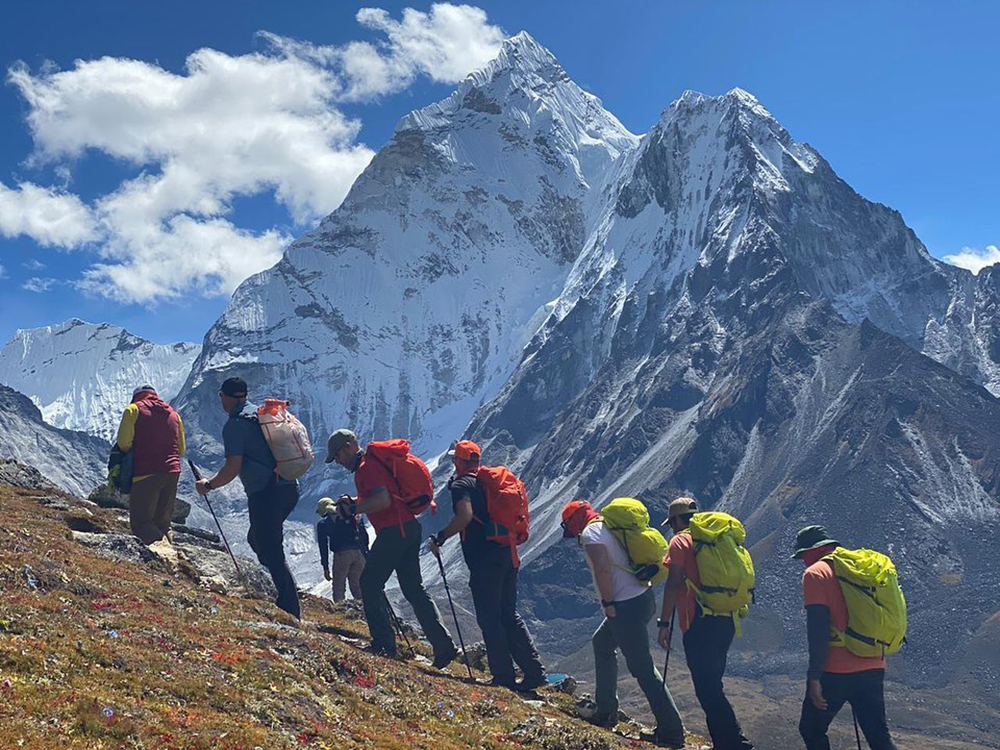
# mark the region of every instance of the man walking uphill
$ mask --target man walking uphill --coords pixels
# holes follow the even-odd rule
[[[717,615],[710,614],[699,603],[696,593],[702,590],[702,579],[699,573],[697,545],[689,530],[697,508],[695,500],[684,497],[670,503],[667,522],[675,533],[670,542],[667,562],[670,572],[665,587],[659,626],[659,644],[665,648],[670,648],[671,621],[676,607],[683,635],[684,649],[696,695],[704,712],[715,750],[753,750],[753,746],[743,734],[732,707],[724,692],[723,681],[729,649],[735,634],[735,621],[732,613]],[[739,567],[738,561],[726,561],[734,569]]]
[[[831,750],[826,730],[846,701],[850,703],[856,719],[872,750],[896,750],[887,726],[884,696],[885,653],[892,653],[905,637],[905,613],[902,618],[902,632],[888,637],[873,633],[886,641],[887,648],[875,648],[881,641],[865,636],[864,608],[876,608],[875,598],[884,595],[881,591],[873,595],[859,586],[858,608],[850,607],[840,580],[845,580],[844,586],[854,586],[849,579],[850,572],[839,566],[860,554],[892,565],[886,557],[864,550],[854,552],[842,550],[839,542],[831,538],[822,526],[810,526],[798,531],[793,558],[801,559],[806,567],[802,583],[806,610],[809,653],[806,696],[803,703],[799,729],[808,750]],[[902,597],[892,568],[891,585],[883,588],[896,591],[898,601],[880,601],[875,617],[878,621],[891,623]],[[863,656],[854,651],[871,651],[871,655]],[[858,635],[864,640],[854,643],[852,639]]]
[[[247,495],[250,526],[247,538],[259,561],[269,571],[277,592],[276,606],[300,619],[300,605],[295,582],[286,562],[283,546],[283,524],[299,500],[297,482],[283,479],[277,474],[275,461],[257,418],[255,409],[247,400],[247,385],[240,377],[230,377],[222,383],[219,393],[221,408],[230,416],[222,429],[226,463],[213,478],[197,481],[196,488],[201,496],[226,485],[239,476]]]
[[[364,608],[372,639],[371,652],[391,656],[396,656],[396,643],[383,586],[395,570],[402,594],[411,605],[423,631],[434,651],[434,667],[444,668],[456,657],[458,650],[444,625],[439,611],[424,587],[419,563],[422,529],[414,514],[400,495],[401,487],[383,459],[376,456],[371,443],[366,451],[360,450],[356,436],[350,430],[339,429],[329,437],[327,463],[335,462],[354,474],[357,497],[342,496],[337,504],[355,507],[342,513],[354,512],[367,514],[377,534],[360,579]]]
[[[518,565],[509,543],[501,543],[488,538],[494,525],[488,511],[488,502],[482,485],[479,480],[481,452],[477,444],[471,441],[459,441],[451,453],[455,471],[448,484],[452,497],[454,516],[449,525],[430,539],[430,550],[438,557],[440,547],[451,535],[460,534],[463,554],[470,571],[469,581],[478,623],[482,632],[493,683],[513,689],[531,691],[544,684],[544,670],[526,627],[516,610]],[[524,676],[521,684],[515,681],[514,661],[520,667]]]
[[[600,726],[613,727],[618,719],[617,678],[617,650],[621,651],[631,674],[638,682],[657,722],[654,734],[650,738],[658,747],[683,748],[685,744],[682,722],[672,698],[654,665],[651,657],[647,627],[655,612],[655,598],[651,587],[633,574],[624,548],[612,531],[606,527],[601,516],[585,501],[572,501],[562,511],[563,538],[577,538],[583,547],[606,618],[591,638],[595,660],[597,713],[587,720]]]
[[[323,571],[325,579],[332,582],[333,601],[344,601],[346,594],[346,588],[349,582],[352,597],[357,600],[362,600],[360,578],[365,566],[364,550],[367,550],[368,539],[364,521],[352,512],[346,519],[338,513],[337,506],[332,498],[324,497],[318,503],[317,512],[322,518],[316,529]],[[333,552],[333,570],[331,575],[329,563],[329,552]]]
[[[117,436],[117,448],[124,453],[133,451],[133,475],[129,498],[130,529],[146,545],[168,537],[174,511],[182,458],[186,452],[183,425],[179,416],[170,405],[160,399],[152,386],[145,384],[135,389],[132,400],[123,413]]]

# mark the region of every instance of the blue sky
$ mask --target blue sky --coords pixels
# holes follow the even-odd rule
[[[429,3],[281,2],[38,2],[9,4],[0,31],[0,60],[6,79],[0,97],[0,341],[17,329],[58,322],[72,316],[116,323],[156,341],[199,340],[221,311],[245,265],[266,267],[286,243],[334,207],[365,160],[389,138],[396,121],[408,111],[448,95],[456,80],[504,35],[526,30],[556,54],[571,77],[596,95],[635,133],[646,132],[667,105],[687,88],[718,95],[738,85],[754,94],[796,138],[811,143],[860,194],[898,209],[935,256],[957,254],[967,247],[984,254],[1000,243],[1000,216],[996,177],[1000,170],[1000,74],[994,29],[1000,28],[1000,5],[974,2],[615,2],[520,1],[481,2],[478,9],[432,8]],[[251,121],[269,123],[261,137],[248,144]],[[188,57],[204,47],[212,51],[197,58],[193,73]]]

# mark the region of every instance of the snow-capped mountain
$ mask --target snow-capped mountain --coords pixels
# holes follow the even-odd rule
[[[252,398],[273,395],[289,398],[319,445],[332,429],[350,425],[362,439],[391,434],[410,438],[423,455],[436,455],[461,434],[476,408],[495,394],[519,360],[523,349],[559,292],[599,213],[610,174],[638,141],[596,99],[573,83],[549,52],[524,33],[505,42],[496,60],[469,76],[449,98],[402,118],[392,138],[358,179],[341,207],[290,247],[279,265],[244,282],[207,336],[180,401],[199,451],[216,454],[222,419],[215,394],[219,380],[236,373],[248,380]],[[327,475],[332,483],[347,478],[335,469]],[[323,482],[315,470],[310,487]]]
[[[568,278],[563,292],[500,394],[476,414],[469,431],[492,461],[503,459],[518,466],[534,497],[522,597],[548,650],[579,648],[566,634],[565,620],[596,613],[577,548],[560,544],[559,509],[569,498],[584,497],[599,505],[618,495],[641,496],[661,518],[671,497],[692,492],[705,507],[732,511],[746,522],[760,571],[758,617],[790,644],[802,639],[798,577],[786,554],[797,528],[822,522],[847,544],[885,549],[896,559],[912,599],[912,640],[932,644],[913,657],[922,678],[948,679],[946,666],[962,654],[968,639],[942,636],[944,632],[972,632],[990,618],[1000,587],[978,551],[1000,527],[996,463],[1000,455],[1000,399],[918,351],[956,353],[962,323],[968,340],[984,342],[997,309],[993,283],[934,261],[896,213],[853,193],[812,148],[793,140],[754,98],[738,90],[715,98],[688,93],[671,107],[617,174],[614,194]],[[787,648],[757,655],[748,668],[791,668]],[[964,353],[969,363],[991,344]]]
[[[90,324],[77,319],[72,319],[62,324],[18,331],[0,352],[0,382],[26,395],[38,406],[45,421],[56,427],[82,431],[109,441],[114,438],[123,407],[129,403],[134,388],[145,383],[152,384],[167,401],[178,394],[200,349],[198,345],[187,343],[161,345],[152,343],[110,324]]]
[[[35,468],[48,480],[67,492],[86,498],[93,489],[105,481],[107,458],[111,446],[99,438],[80,432],[52,427],[43,421],[41,412],[29,398],[8,387],[0,385],[0,458],[11,458]]]

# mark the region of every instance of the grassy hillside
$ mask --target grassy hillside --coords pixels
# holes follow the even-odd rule
[[[203,589],[156,557],[140,563],[102,558],[72,539],[69,524],[121,533],[127,529],[118,511],[99,509],[54,493],[0,485],[0,744],[5,748],[137,748],[239,750],[294,748],[535,748],[577,750],[644,747],[645,743],[589,726],[573,717],[573,698],[546,688],[542,700],[527,701],[506,690],[464,682],[458,662],[447,672],[434,671],[424,659],[397,661],[373,657],[361,651],[367,632],[363,622],[335,609],[329,601],[306,596],[303,627],[264,600],[226,596]],[[703,743],[692,736],[691,748]]]

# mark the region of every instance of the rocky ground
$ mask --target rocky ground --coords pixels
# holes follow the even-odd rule
[[[211,534],[175,526],[175,544],[146,548],[128,536],[125,514],[56,491],[30,472],[5,464],[4,474],[19,485],[0,484],[0,697],[0,735],[4,748],[138,748],[238,750],[292,748],[487,748],[516,747],[577,750],[641,747],[635,722],[622,724],[620,734],[596,729],[575,718],[575,697],[549,687],[527,700],[502,689],[464,679],[458,662],[443,672],[432,669],[421,644],[417,658],[397,661],[373,657],[362,651],[367,630],[356,608],[305,595],[302,625],[275,609],[255,563],[242,560],[250,582],[240,582]],[[691,736],[689,748],[704,747],[702,739]]]

